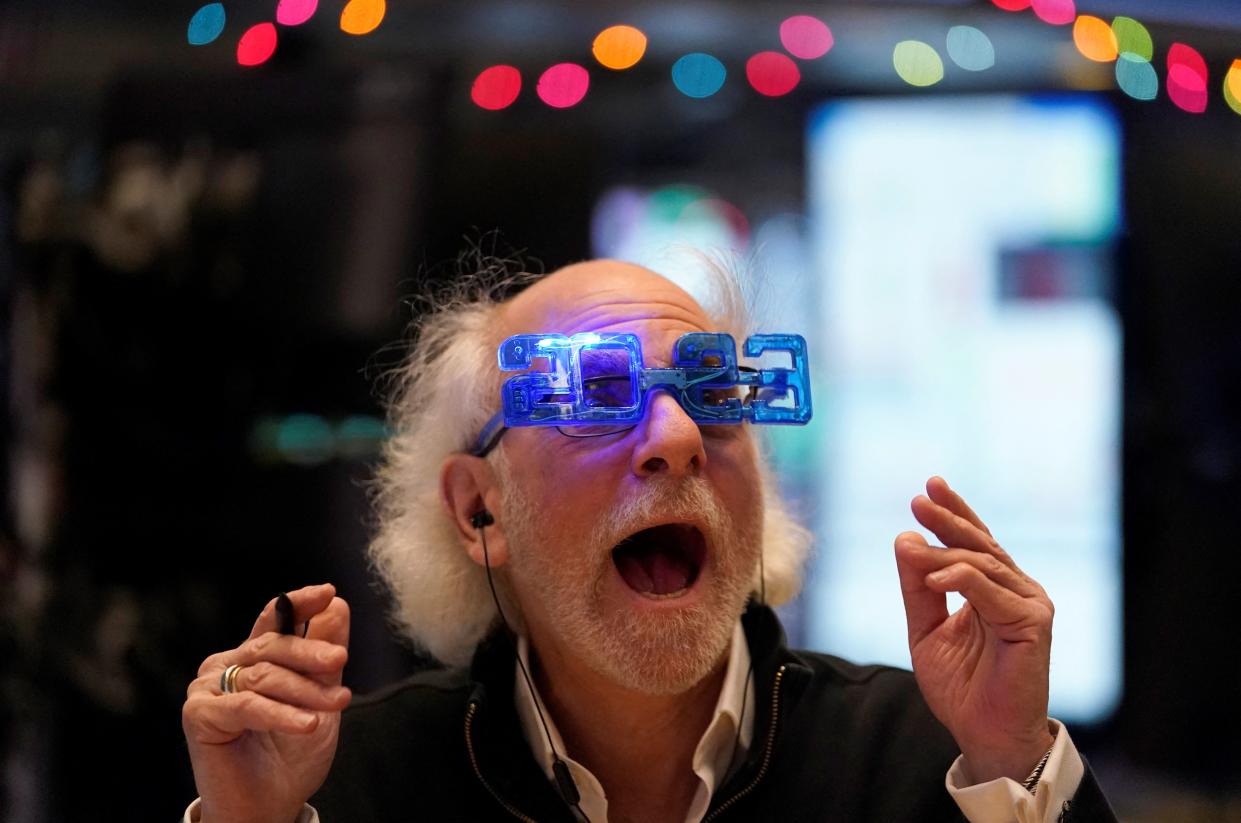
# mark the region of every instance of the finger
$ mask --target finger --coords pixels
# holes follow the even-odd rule
[[[912,500],[911,509],[918,522],[930,530],[947,546],[964,548],[994,556],[1012,568],[1016,568],[1015,562],[999,545],[992,536],[965,518],[923,495],[919,495]]]
[[[311,619],[328,607],[335,595],[335,588],[331,583],[305,587],[286,594],[294,605],[294,619],[295,625]],[[272,598],[266,605],[255,622],[249,637],[253,638],[261,634],[277,631],[276,598]]]
[[[317,713],[276,701],[251,690],[233,694],[209,696],[201,692],[189,697],[183,709],[183,719],[188,733],[192,733],[203,743],[229,743],[245,731],[271,732],[278,731],[303,735],[316,729],[321,719]]]
[[[276,648],[286,642],[295,650],[300,645],[291,641],[313,644],[315,664],[303,671],[310,672],[315,679],[328,685],[340,685],[344,666],[348,656],[347,648],[350,630],[350,610],[346,601],[334,595],[322,610],[313,615],[308,634],[304,639],[289,635],[276,635]],[[302,669],[298,665],[289,667],[296,669]]]
[[[925,580],[926,572],[911,561],[910,553],[918,549],[927,549],[926,540],[917,532],[905,532],[897,537],[895,544],[896,559],[901,589],[907,620],[909,642],[911,649],[946,620],[948,616],[945,594],[927,587]]]
[[[274,632],[270,632],[248,640],[236,649],[214,657],[216,673],[231,664],[254,665],[260,662],[269,662],[305,674],[318,677],[339,675],[348,659],[348,651],[344,646],[315,638],[301,638],[294,635],[281,635]]]
[[[991,552],[991,545],[997,545],[993,538],[970,521],[924,495],[918,495],[911,501],[911,509],[918,522],[930,530],[947,546],[968,548],[978,551]]]
[[[969,563],[959,562],[927,575],[926,582],[929,588],[942,592],[956,591],[963,596],[983,620],[997,630],[1002,638],[1009,641],[1036,640],[1046,611],[1037,600],[1021,597],[1011,590],[990,579],[979,569]]]
[[[990,536],[991,531],[960,495],[955,492],[941,476],[933,476],[927,482],[926,486],[928,494],[933,501],[947,508],[954,513],[964,518]]]
[[[347,648],[349,642],[351,614],[348,604],[343,598],[333,597],[311,622],[307,637]]]
[[[343,686],[325,684],[286,668],[264,661],[252,665],[244,666],[236,673],[235,692],[253,691],[276,701],[310,710],[321,711],[340,711],[350,703],[351,691]],[[205,675],[191,684],[190,694],[205,690],[216,695],[220,694],[220,676]]]
[[[912,568],[924,575],[958,563],[969,563],[995,582],[1013,591],[1021,597],[1029,597],[1041,595],[1043,590],[1037,583],[1006,564],[995,556],[965,549],[947,549],[916,544],[908,546],[905,556]]]

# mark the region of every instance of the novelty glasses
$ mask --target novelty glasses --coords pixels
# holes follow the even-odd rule
[[[736,345],[730,334],[694,332],[681,336],[674,344],[671,368],[645,368],[639,339],[635,334],[517,335],[506,339],[497,350],[500,370],[524,372],[508,379],[502,387],[503,408],[484,427],[471,454],[486,456],[510,426],[556,426],[563,436],[588,437],[619,433],[635,426],[644,417],[652,390],[667,391],[698,424],[806,424],[812,413],[806,343],[799,334],[762,334],[749,336],[744,343],[744,357],[757,358],[769,352],[787,352],[791,366],[755,368],[738,365]]]

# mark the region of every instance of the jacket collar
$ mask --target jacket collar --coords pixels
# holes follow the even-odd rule
[[[755,724],[750,746],[745,761],[716,791],[712,806],[735,789],[754,780],[759,774],[768,749],[779,744],[785,730],[779,722],[780,716],[787,716],[800,699],[812,677],[812,668],[788,647],[785,634],[776,613],[768,606],[751,602],[742,616],[742,623],[751,652],[755,694]],[[775,714],[777,696],[779,701],[779,715]]]
[[[567,808],[536,762],[523,735],[513,699],[516,639],[502,628],[491,634],[478,648],[469,671],[473,686],[469,701],[476,716],[470,729],[478,770],[495,791],[526,814],[539,820],[572,819]],[[751,603],[741,617],[751,656],[756,709],[754,732],[747,757],[715,792],[717,801],[760,777],[765,755],[783,734],[776,716],[776,728],[772,728],[776,680],[779,676],[780,713],[785,714],[796,704],[811,676],[811,669],[787,647],[784,631],[775,613],[765,605]]]

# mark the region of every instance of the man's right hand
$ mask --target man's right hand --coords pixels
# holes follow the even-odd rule
[[[289,592],[297,626],[311,619],[307,637],[277,634],[275,598],[264,608],[246,641],[237,648],[207,657],[189,688],[183,710],[183,725],[201,803],[201,822],[249,823],[291,823],[327,776],[336,749],[341,711],[351,700],[350,690],[340,685],[346,659],[350,619],[349,607],[330,583]],[[220,676],[232,663],[244,666],[236,676],[236,693],[222,694]]]

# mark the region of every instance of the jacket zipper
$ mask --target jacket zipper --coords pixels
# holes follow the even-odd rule
[[[786,665],[781,665],[775,675],[772,697],[772,710],[762,763],[758,772],[751,782],[705,817],[701,823],[707,823],[718,816],[741,799],[753,791],[764,776],[768,769],[773,749],[775,735],[779,718],[779,705],[782,680],[786,669]]]
[[[472,701],[468,704],[464,729],[465,741],[469,758],[472,766],[477,777],[484,787],[502,807],[512,815],[525,823],[538,823],[533,819],[518,810],[501,797],[495,789],[484,778],[478,765],[472,742],[472,726],[477,708],[477,703]]]

